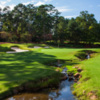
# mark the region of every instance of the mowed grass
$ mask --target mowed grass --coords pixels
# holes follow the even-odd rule
[[[4,92],[9,90],[10,88],[18,86],[30,80],[36,81],[46,77],[52,76],[53,77],[59,74],[54,70],[57,68],[50,66],[49,66],[46,64],[57,59],[72,59],[77,58],[72,54],[79,50],[80,49],[57,49],[51,48],[53,49],[38,49],[32,50],[28,52],[20,53],[11,54],[1,53],[0,56],[0,94]],[[9,45],[7,44],[8,47],[12,46],[12,44]],[[2,46],[4,47],[7,45],[5,44]],[[59,77],[58,75],[56,78]]]
[[[21,49],[28,50],[33,50],[34,49],[35,50],[34,46],[38,46],[42,48],[49,45],[44,44],[37,44],[27,43],[19,44],[15,43],[17,44],[11,43],[6,43],[4,44],[0,44],[0,52],[12,51],[11,48],[12,47],[17,47]]]
[[[9,90],[10,88],[14,87],[19,86],[24,83],[30,80],[36,81],[46,77],[51,77],[49,76],[55,77],[53,76],[59,77],[58,74],[59,73],[55,71],[56,69],[55,67],[51,66],[48,65],[48,63],[58,59],[67,61],[66,62],[65,65],[68,69],[69,71],[74,72],[72,71],[76,72],[76,69],[72,68],[75,66],[78,66],[82,68],[84,70],[80,73],[82,74],[82,78],[79,80],[81,83],[76,85],[75,87],[75,91],[77,94],[77,96],[83,100],[87,100],[87,95],[90,91],[94,91],[97,96],[100,97],[100,58],[100,53],[95,54],[93,57],[93,58],[86,60],[82,61],[78,59],[75,55],[78,51],[85,50],[89,50],[87,49],[82,49],[64,48],[52,48],[48,49],[40,48],[38,49],[29,49],[32,51],[21,53],[11,54],[1,53],[0,56],[0,93],[2,93]],[[6,47],[9,48],[12,46],[16,46],[15,45],[24,49],[25,47],[25,49],[30,46],[34,46],[34,44],[2,44],[1,48],[2,47],[4,47],[5,51],[7,50]],[[91,50],[99,52],[100,50],[100,49],[91,49]],[[41,46],[40,44],[39,46]],[[84,95],[83,93],[84,91]]]
[[[1,94],[2,92],[7,90],[12,87],[15,87],[22,84],[23,83],[28,81],[29,80],[37,80],[50,75],[54,73],[54,68],[50,68],[44,64],[45,61],[49,61],[50,59],[54,59],[54,57],[49,55],[45,55],[40,53],[32,52],[29,52],[27,53],[10,54],[4,54],[0,55],[0,90]]]
[[[96,95],[98,98],[96,99],[100,100],[100,50],[99,48],[95,49],[68,49],[67,47],[67,50],[63,48],[64,49],[55,49],[49,50],[46,52],[45,51],[47,50],[43,50],[41,51],[46,53],[46,54],[52,53],[51,54],[56,56],[58,60],[59,59],[63,59],[63,60],[65,59],[66,61],[65,66],[68,68],[68,72],[73,72],[73,73],[77,72],[75,68],[72,67],[77,66],[83,69],[82,73],[81,71],[82,78],[78,81],[80,81],[80,84],[76,84],[75,87],[75,91],[77,95],[78,98],[79,96],[79,100],[90,100],[90,98],[92,95]],[[92,54],[92,58],[88,59],[86,59],[82,61],[77,58],[76,57],[75,55],[80,51],[84,52],[83,51],[86,50],[91,50],[95,52],[95,53]],[[87,95],[91,92],[93,92],[93,94],[91,95]],[[63,50],[63,52],[61,51]],[[66,52],[68,53],[65,53]],[[57,56],[58,55],[60,56]],[[73,61],[70,61],[71,60]]]

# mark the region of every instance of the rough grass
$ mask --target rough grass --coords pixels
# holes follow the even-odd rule
[[[73,92],[77,92],[76,93],[79,98],[80,99],[85,100],[89,100],[87,99],[91,100],[90,99],[88,95],[88,93],[92,91],[94,94],[95,95],[99,98],[97,99],[100,100],[100,53],[96,53],[94,57],[88,60],[86,60],[80,63],[82,64],[79,65],[77,65],[83,69],[83,70],[81,74],[82,74],[82,78],[80,80],[80,84],[76,84],[75,87],[75,91]],[[97,49],[96,51],[98,51]]]

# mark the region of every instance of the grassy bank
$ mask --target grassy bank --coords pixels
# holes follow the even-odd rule
[[[53,77],[58,77],[59,79],[58,72],[55,72],[55,68],[50,67],[46,65],[45,66],[45,62],[47,62],[51,60],[54,60],[55,58],[54,56],[46,55],[42,53],[39,53],[34,51],[34,52],[31,51],[26,53],[10,54],[1,54],[0,57],[0,94],[4,93],[5,92],[14,87],[20,86],[22,84],[32,80],[34,81],[38,81],[42,79],[47,78],[52,76]],[[59,74],[60,76],[60,73]]]
[[[54,54],[58,59],[62,59],[65,60],[65,66],[67,67],[69,74],[70,72],[75,74],[76,72],[77,74],[77,68],[81,68],[82,70],[83,71],[79,73],[82,75],[82,76],[76,84],[75,82],[74,88],[75,86],[75,91],[73,92],[79,99],[80,100],[100,100],[100,79],[99,81],[100,77],[100,51],[99,47],[98,49],[93,49],[89,48],[91,49],[62,49],[56,50],[58,49],[52,49],[55,51],[50,50],[49,52],[49,49],[46,53],[46,54],[51,53],[53,56],[54,51],[56,53]],[[86,55],[89,53],[91,57],[90,59],[86,59]],[[69,53],[66,55],[64,52],[65,51]],[[63,52],[59,52],[61,50],[63,50]],[[69,50],[71,52],[68,52]],[[56,56],[59,55],[61,56]],[[45,51],[44,49],[43,51]]]
[[[44,84],[44,85],[48,85],[49,83],[53,83],[54,81],[54,79],[59,79],[60,75],[61,75],[60,72],[55,72],[56,68],[52,66],[49,66],[48,63],[56,60],[57,59],[65,59],[63,60],[69,59],[73,59],[76,57],[72,54],[74,53],[79,50],[77,49],[53,49],[55,48],[45,49],[41,48],[39,49],[31,49],[31,51],[22,53],[8,54],[4,53],[0,54],[0,93],[2,97],[2,94],[6,92],[7,94],[9,93],[5,91],[13,90],[12,89],[12,88],[17,87],[23,84],[29,82],[27,81],[32,81],[37,82],[41,80],[46,78],[48,79],[50,78],[49,82]],[[2,44],[1,46],[2,48],[7,47],[7,48],[13,46],[18,46],[18,47],[22,44]],[[28,44],[23,47],[28,47]],[[5,49],[6,52],[9,49]],[[40,86],[39,84],[38,86]],[[50,81],[51,80],[53,81]]]
[[[89,99],[93,100],[91,99],[95,100],[98,99],[96,100],[100,100],[100,53],[96,53],[94,57],[88,60],[86,60],[80,63],[82,64],[78,65],[79,68],[80,66],[83,70],[81,73],[82,77],[79,81],[78,84],[75,85],[75,89],[74,93],[79,97],[79,100],[91,100]]]
[[[2,97],[3,93],[8,93],[7,91],[11,90],[16,87],[20,87],[23,83],[24,87],[28,84],[29,87],[27,88],[32,88],[37,89],[37,87],[41,87],[40,88],[47,86],[51,84],[54,84],[60,80],[59,77],[61,76],[60,72],[56,72],[56,67],[53,67],[53,65],[49,63],[57,61],[58,59],[64,61],[64,63],[63,67],[67,67],[69,72],[77,73],[77,69],[73,68],[76,66],[80,67],[84,70],[80,73],[82,74],[82,78],[76,83],[75,88],[74,94],[75,94],[80,98],[78,99],[86,100],[92,96],[88,95],[91,91],[98,97],[100,97],[100,83],[99,79],[100,73],[99,67],[100,65],[99,61],[100,57],[100,53],[93,54],[91,59],[85,60],[84,57],[86,57],[86,50],[88,50],[89,49],[62,48],[52,48],[54,47],[47,49],[43,48],[35,49],[34,48],[32,49],[28,52],[12,54],[7,54],[3,52],[5,52],[9,50],[12,46],[16,46],[23,49],[29,49],[28,47],[32,47],[36,45],[37,44],[2,44],[0,47],[3,49],[1,50],[0,48],[0,51],[4,53],[1,53],[0,54],[0,93]],[[99,53],[100,49],[90,49]],[[38,46],[39,46],[43,47],[47,45],[43,44],[44,45],[39,44]],[[42,82],[42,80],[46,80],[48,82]],[[59,80],[54,80],[57,79]],[[27,83],[30,82],[32,83]]]

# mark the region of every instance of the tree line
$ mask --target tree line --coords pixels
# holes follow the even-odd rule
[[[94,14],[89,14],[88,11],[84,11],[80,12],[80,15],[75,18],[69,19],[65,18],[62,16],[60,16],[60,12],[52,5],[51,4],[47,5],[42,5],[37,7],[32,4],[27,5],[21,4],[19,4],[15,6],[13,10],[12,9],[11,11],[9,6],[7,6],[3,9],[0,8],[0,41],[7,42],[42,42],[51,41],[51,40],[55,42],[56,44],[59,40],[60,43],[64,43],[64,41],[68,40],[68,41],[77,43],[81,42],[90,43],[96,42],[100,42],[100,23],[97,22],[94,16]]]

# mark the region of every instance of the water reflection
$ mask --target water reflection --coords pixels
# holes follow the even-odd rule
[[[59,89],[53,90],[48,90],[50,89],[43,91],[40,92],[42,93],[26,93],[18,95],[16,95],[5,100],[77,100],[72,93],[72,91],[71,87],[73,83],[73,81],[64,80],[66,81],[62,81],[60,84]],[[63,72],[67,70],[68,69],[64,69]]]
[[[49,97],[52,97],[53,99],[54,100],[76,100],[73,94],[72,93],[71,88],[71,84],[73,84],[73,82],[70,82],[66,80],[67,81],[63,81],[60,86],[59,90],[55,92],[55,90],[53,93],[53,91],[49,93]]]

